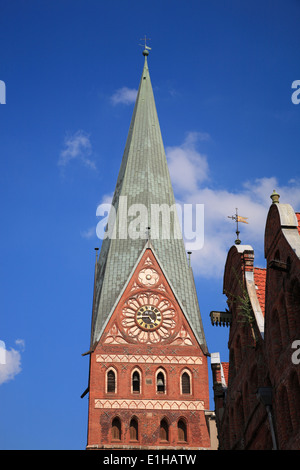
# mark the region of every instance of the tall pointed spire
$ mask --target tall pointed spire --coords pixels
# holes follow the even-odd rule
[[[133,269],[147,244],[150,242],[174,288],[175,293],[188,319],[193,327],[204,352],[207,352],[207,348],[192,273],[188,264],[183,240],[173,236],[179,226],[177,215],[175,210],[170,237],[166,239],[161,236],[162,226],[161,219],[155,221],[148,219],[145,223],[145,227],[141,227],[141,235],[136,240],[124,235],[121,230],[124,217],[124,204],[126,203],[125,211],[137,203],[147,208],[149,218],[153,205],[166,205],[170,208],[175,206],[175,200],[171,183],[150,77],[147,59],[149,52],[145,47],[143,52],[144,58],[144,65],[118,178],[112,203],[116,211],[115,228],[115,238],[107,238],[103,240],[100,254],[96,287],[95,315],[92,327],[92,336],[91,340],[93,344],[98,341],[105,325]]]

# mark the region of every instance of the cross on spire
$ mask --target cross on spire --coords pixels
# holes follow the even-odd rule
[[[143,55],[144,53],[144,55],[148,55],[150,53],[147,51],[151,50],[151,47],[147,46],[147,42],[148,41],[152,39],[146,37],[146,36],[145,34],[144,38],[139,39],[142,41],[144,41],[144,45],[142,44],[138,44],[143,47],[144,47]]]

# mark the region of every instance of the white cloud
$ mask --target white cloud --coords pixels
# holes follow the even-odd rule
[[[97,234],[96,229],[96,225],[94,226],[89,228],[85,230],[80,233],[81,237],[86,239],[88,240],[93,238],[98,235]],[[104,205],[110,205],[112,202],[113,197],[113,193],[108,193],[110,194],[104,194],[101,199],[98,206],[103,204]]]
[[[300,209],[300,182],[294,180],[285,186],[280,186],[276,177],[266,177],[242,183],[240,191],[235,192],[225,189],[215,188],[214,183],[209,177],[209,167],[207,157],[199,152],[195,146],[200,139],[203,134],[189,133],[183,144],[177,147],[167,147],[166,152],[173,186],[176,197],[178,203],[204,204],[204,245],[202,249],[192,253],[192,266],[195,274],[207,278],[222,277],[226,260],[228,249],[233,245],[236,238],[236,223],[227,217],[234,215],[237,207],[240,215],[248,218],[248,224],[239,224],[240,238],[243,244],[249,244],[253,247],[256,259],[256,265],[266,266],[263,255],[264,232],[267,214],[271,203],[270,195],[274,189],[279,193],[281,202],[291,204],[295,210]]]
[[[25,351],[25,341],[22,339],[17,339],[15,342],[16,345],[20,348],[21,352]]]
[[[109,194],[104,194],[101,199],[101,202],[98,204],[111,204],[112,202],[114,193],[107,193]]]
[[[123,87],[117,90],[116,90],[114,94],[112,95],[111,100],[114,105],[120,104],[124,104],[128,105],[134,103],[136,99],[137,94],[137,90],[135,89],[131,89],[127,87]]]
[[[96,234],[96,230],[95,227],[92,227],[88,229],[83,231],[80,233],[82,238],[89,239],[93,238]]]
[[[18,374],[21,372],[21,355],[20,351],[12,348],[9,350],[7,350],[3,341],[0,341],[1,356],[0,365],[0,385],[13,379]],[[22,352],[25,348],[25,344],[24,340],[17,339],[15,343],[19,347],[20,347]]]
[[[166,150],[170,174],[175,191],[177,190],[180,193],[192,193],[196,191],[199,184],[208,179],[209,170],[206,156],[197,152],[195,147],[198,140],[206,140],[209,138],[208,134],[204,134],[192,132],[193,133],[188,133],[185,140],[181,146],[167,147]]]
[[[65,137],[64,144],[65,149],[61,151],[58,163],[60,166],[64,167],[68,164],[73,160],[78,160],[86,166],[92,169],[97,169],[94,161],[89,158],[92,154],[92,146],[90,141],[90,137],[87,133],[82,130],[78,130],[78,131],[71,135]]]

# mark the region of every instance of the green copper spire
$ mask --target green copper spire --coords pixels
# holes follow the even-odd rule
[[[119,228],[122,223],[122,208],[125,200],[128,208],[135,204],[141,204],[147,208],[149,216],[153,204],[172,206],[175,204],[159,122],[156,109],[147,61],[149,52],[146,48],[143,52],[144,58],[144,65],[134,109],[112,203],[116,211],[116,218],[115,222],[116,234],[116,239],[107,238],[103,241],[98,263],[96,287],[95,309],[92,327],[91,346],[99,340],[104,326],[144,249],[148,238],[151,237],[151,244],[181,306],[193,329],[205,353],[207,350],[194,282],[191,269],[188,265],[183,240],[175,237],[172,229],[168,239],[164,239],[161,235],[161,219],[155,223],[149,219],[141,229],[144,235],[135,240],[129,237],[122,237]],[[177,213],[174,218],[173,229],[178,229]],[[152,236],[159,233],[159,239]]]

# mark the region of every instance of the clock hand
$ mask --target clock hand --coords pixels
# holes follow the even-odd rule
[[[151,315],[143,315],[142,318],[146,318],[150,319],[150,320],[153,324],[155,321],[149,316]]]

